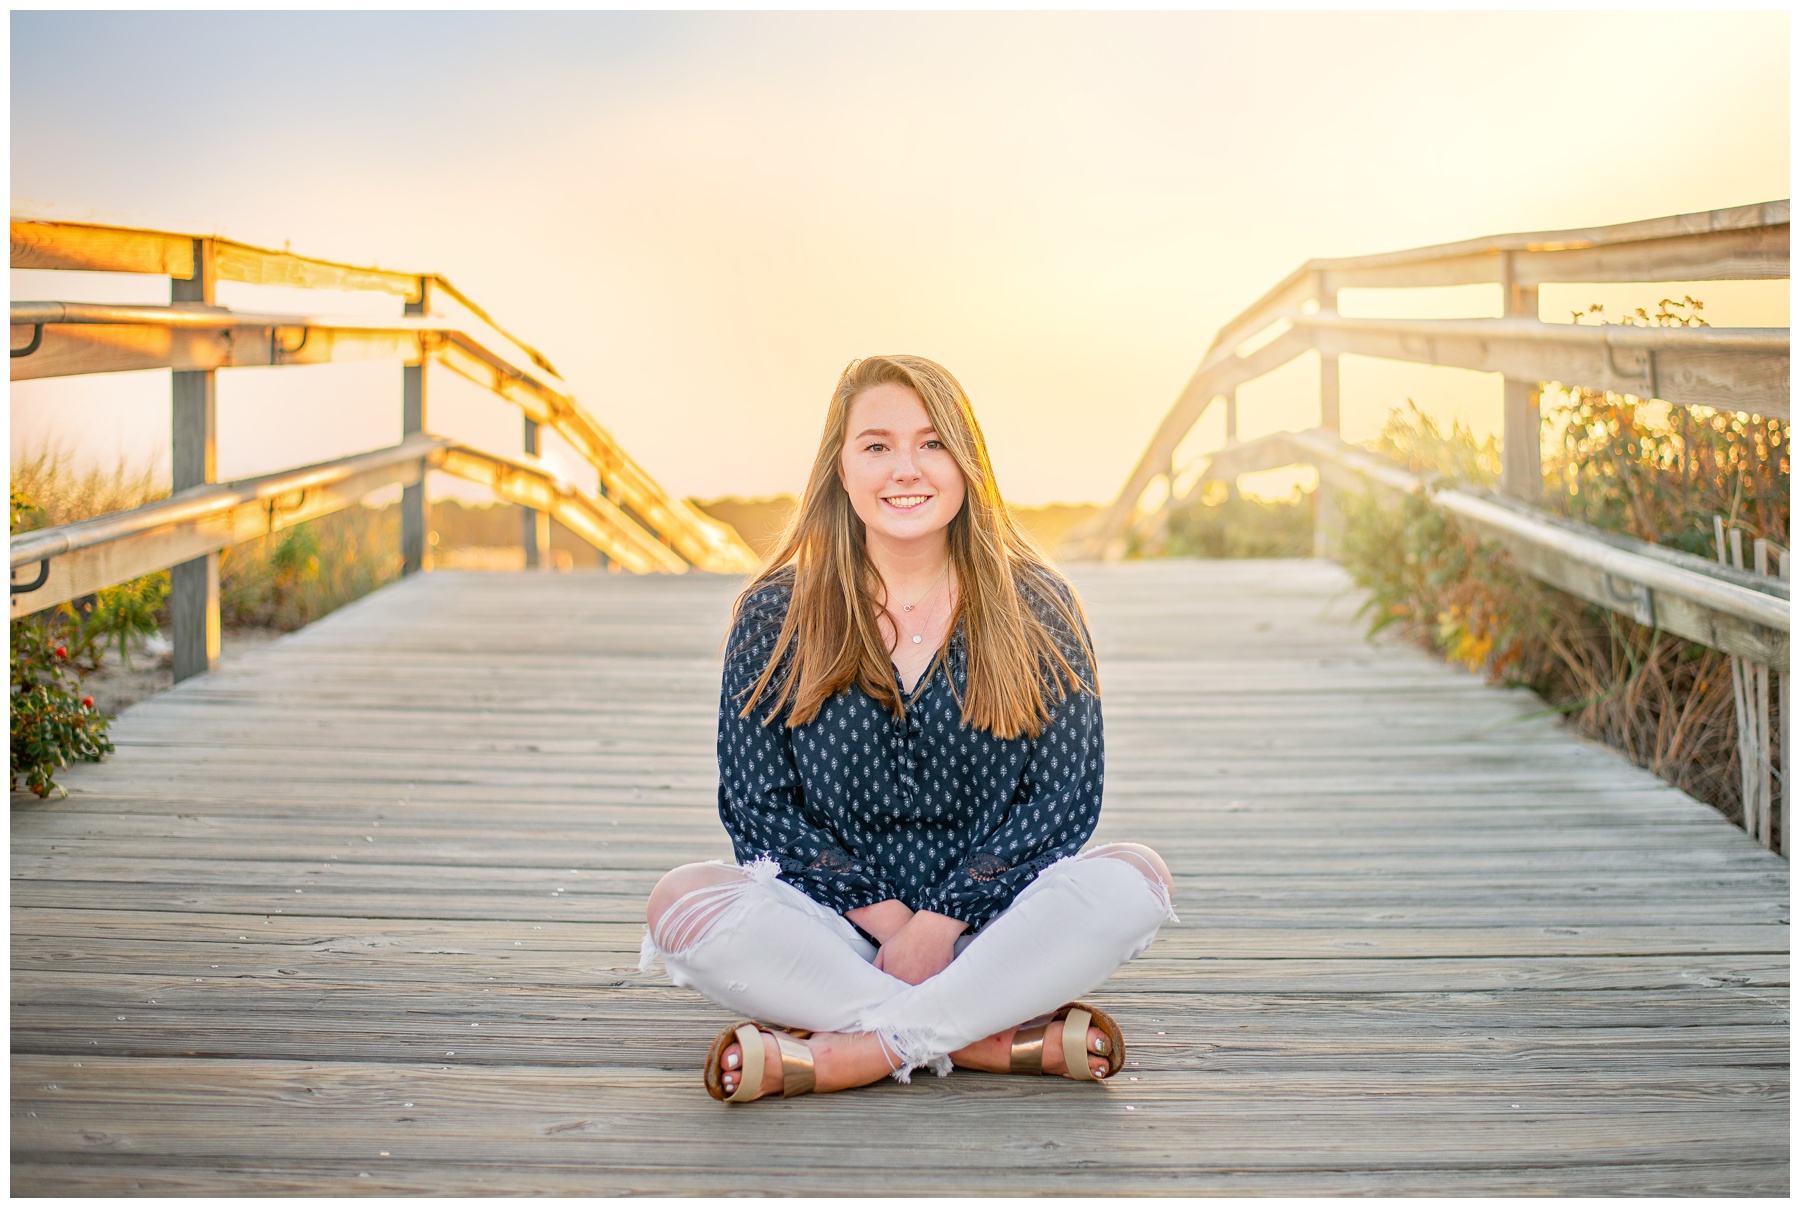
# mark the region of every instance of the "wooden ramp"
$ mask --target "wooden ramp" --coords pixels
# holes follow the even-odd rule
[[[1675,789],[1557,728],[1529,695],[1493,689],[1406,646],[1366,644],[1343,573],[1325,562],[1134,563],[1077,569],[1103,660],[1110,763],[1101,837],[1149,841],[1173,866],[1182,921],[1092,997],[1121,1019],[1134,1063],[1107,1087],[970,1073],[728,1110],[703,1095],[699,1061],[722,1013],[636,967],[643,897],[664,868],[728,851],[714,813],[713,729],[720,637],[736,583],[722,578],[439,573],[412,579],[126,713],[109,763],[70,770],[66,802],[13,796],[13,1184],[16,1194],[643,1192],[904,1194],[1785,1193],[1788,1183],[1787,864]]]

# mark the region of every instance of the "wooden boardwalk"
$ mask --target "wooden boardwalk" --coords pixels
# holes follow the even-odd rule
[[[703,1095],[698,1065],[722,1013],[635,966],[644,894],[668,865],[727,852],[714,811],[713,726],[720,636],[735,583],[721,578],[438,573],[409,580],[129,711],[116,723],[117,756],[67,773],[68,801],[12,798],[13,1192],[23,1194],[640,1192],[908,1194],[1787,1193],[1787,866],[1703,806],[1551,722],[1529,695],[1495,690],[1408,647],[1365,643],[1342,572],[1317,562],[1169,563],[1078,568],[1101,651],[1110,754],[1102,836],[1151,842],[1173,866],[1182,921],[1092,997],[1121,1019],[1134,1064],[1107,1087],[969,1073],[728,1110]]]

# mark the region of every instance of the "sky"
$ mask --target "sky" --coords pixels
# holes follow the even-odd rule
[[[1788,197],[1789,19],[1785,12],[1401,13],[933,13],[13,12],[11,196],[73,216],[120,217],[360,263],[442,274],[555,363],[586,407],[672,492],[696,497],[773,495],[801,488],[836,375],[854,356],[914,352],[945,364],[970,391],[1006,497],[1017,504],[1111,499],[1218,328],[1308,257],[1357,255],[1503,232],[1604,224]],[[401,430],[397,363],[221,372],[219,471],[227,479],[393,443]],[[83,461],[168,464],[168,373],[160,371],[14,385],[10,431],[13,457],[52,441]],[[1344,358],[1344,434],[1364,438],[1405,398],[1486,432],[1500,420],[1497,378]],[[428,426],[504,453],[522,448],[518,411],[434,373]],[[1242,436],[1317,422],[1316,370],[1300,364],[1240,392]],[[167,301],[165,279],[13,271],[12,298]],[[1706,287],[1714,324],[1787,324],[1786,284]],[[1408,301],[1346,297],[1342,306],[1431,315],[1499,313],[1479,289]],[[240,287],[220,291],[229,306],[301,305]],[[397,307],[393,300],[334,298],[304,310]],[[1207,428],[1184,453],[1222,440]]]

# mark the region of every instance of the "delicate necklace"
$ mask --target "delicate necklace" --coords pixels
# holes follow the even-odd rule
[[[948,574],[950,567],[950,563],[947,559],[944,569],[928,590],[912,603],[903,605],[902,612],[911,613],[923,601],[934,594],[944,581]],[[911,636],[911,641],[915,644],[921,644],[923,639],[923,632]]]

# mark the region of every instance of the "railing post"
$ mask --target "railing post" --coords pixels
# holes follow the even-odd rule
[[[1501,253],[1500,281],[1504,316],[1511,318],[1524,318],[1536,321],[1540,320],[1539,307],[1539,291],[1537,285],[1527,285],[1519,283],[1516,278],[1514,254],[1509,251]]]
[[[1238,403],[1236,387],[1232,387],[1224,396],[1225,447],[1229,448],[1238,443]],[[1233,477],[1226,481],[1227,498],[1234,499],[1238,496],[1237,480]]]
[[[1770,668],[1766,665],[1758,663],[1750,666],[1752,721],[1754,726],[1753,745],[1756,749],[1758,765],[1754,773],[1760,810],[1758,838],[1765,847],[1773,848],[1776,844],[1774,829],[1774,769],[1772,761],[1770,713]],[[1757,574],[1766,576],[1770,573],[1768,541],[1758,537],[1753,543],[1752,567]],[[1734,556],[1741,558],[1741,545],[1734,547]]]
[[[1320,428],[1335,433],[1339,431],[1341,426],[1340,412],[1339,361],[1337,356],[1320,354]]]
[[[1321,474],[1314,495],[1314,542],[1313,553],[1315,557],[1333,557],[1339,550],[1342,524],[1337,493]],[[1339,366],[1337,356],[1320,354],[1320,394],[1321,402],[1320,429],[1334,433],[1340,430]]]
[[[403,488],[401,507],[402,575],[409,575],[429,568],[427,477],[422,468],[418,485]],[[421,348],[420,361],[403,366],[403,438],[426,430],[426,408],[425,357]],[[430,313],[429,278],[420,277],[417,301],[407,301],[404,314],[421,316]]]
[[[1730,659],[1744,830],[1767,848],[1775,846],[1773,831],[1774,782],[1771,762],[1769,712],[1769,667],[1744,656],[1732,655]],[[1742,542],[1743,531],[1736,527],[1726,528],[1723,517],[1715,514],[1713,522],[1718,562],[1745,570]],[[1758,573],[1768,574],[1768,545],[1760,539],[1753,546],[1754,567]]]
[[[1780,722],[1779,739],[1780,765],[1778,814],[1780,855],[1790,856],[1790,805],[1792,798],[1790,777],[1792,747],[1791,742],[1791,701],[1787,663],[1778,668],[1777,701]],[[1782,580],[1791,582],[1789,552],[1783,549],[1778,556],[1778,575]]]
[[[523,541],[526,569],[551,569],[549,514],[526,506],[523,510]],[[524,418],[524,453],[534,458],[540,453],[539,440],[539,424],[528,416]]]
[[[1525,500],[1535,500],[1542,495],[1540,396],[1539,384],[1507,378],[1504,383],[1501,490],[1506,494]]]
[[[214,669],[219,658],[221,641],[219,582],[220,554],[213,553],[172,566],[170,603],[173,649],[173,679],[177,682]],[[214,371],[172,371],[171,486],[173,492],[216,481],[216,381]],[[171,278],[171,303],[214,304],[215,294],[212,241],[197,238],[193,242],[193,276],[186,280]]]
[[[1503,493],[1525,500],[1537,500],[1542,493],[1541,427],[1539,383],[1506,378],[1504,384],[1501,451],[1502,455],[1501,489]],[[1501,254],[1501,289],[1505,317],[1539,321],[1538,287],[1519,284],[1515,278],[1513,254],[1509,251]]]
[[[1319,313],[1336,314],[1338,309],[1338,289],[1326,270],[1316,269],[1311,272],[1311,292]]]

